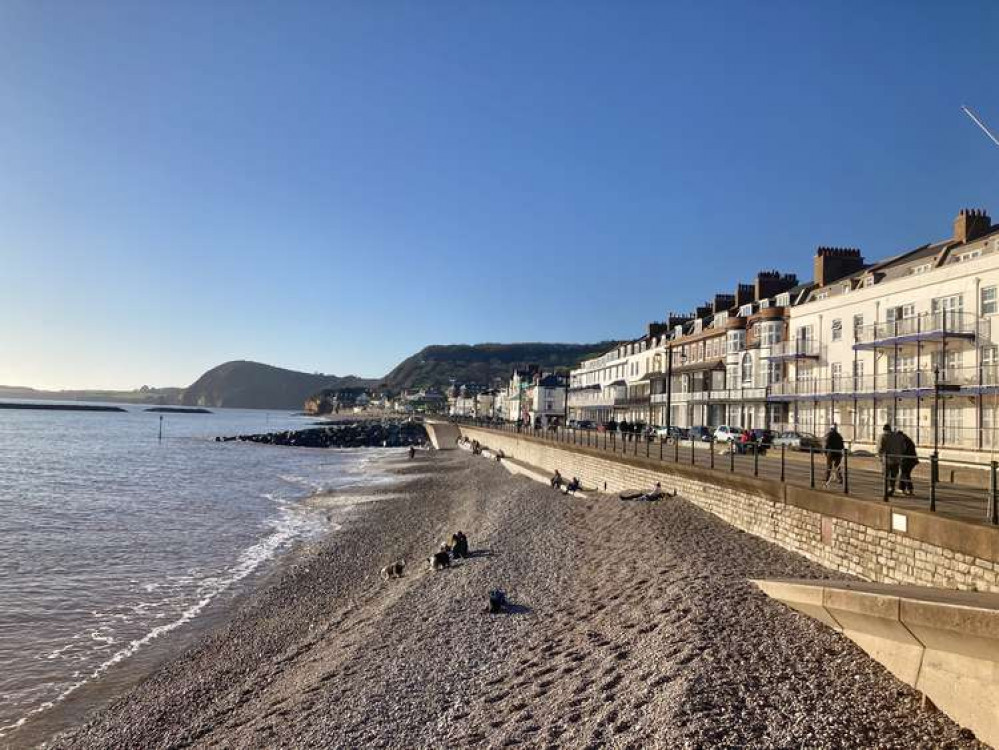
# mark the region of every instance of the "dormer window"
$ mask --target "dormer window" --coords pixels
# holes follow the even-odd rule
[[[864,278],[863,283],[864,287],[869,287],[874,285],[876,281],[875,277],[873,275],[869,275]]]
[[[771,303],[769,299],[764,299],[759,301],[759,309],[767,309],[769,308]]]
[[[702,319],[696,319],[693,324],[693,332],[698,333],[702,331]]]
[[[932,269],[932,263],[925,263],[914,267],[910,271],[910,275],[920,275],[926,273]]]
[[[816,301],[825,300],[828,296],[828,291],[822,291],[815,294],[814,299]]]
[[[982,251],[981,247],[976,249],[967,251],[960,253],[956,256],[955,262],[960,263],[975,259],[982,255]]]
[[[752,303],[741,306],[738,313],[740,317],[747,317],[753,314],[753,307]]]
[[[776,298],[776,302],[777,306],[784,307],[790,305],[790,294],[785,292],[780,294]]]
[[[848,294],[851,290],[852,288],[850,283],[846,283],[842,285],[842,293],[844,294]]]
[[[716,314],[713,319],[712,326],[717,328],[722,325],[727,321],[728,317],[728,312],[724,311]]]

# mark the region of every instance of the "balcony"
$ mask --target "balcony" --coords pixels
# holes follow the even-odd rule
[[[931,370],[907,371],[856,377],[850,376],[778,382],[770,386],[768,399],[773,401],[808,400],[839,400],[857,398],[923,396],[933,393],[937,374]],[[986,389],[996,389],[999,385],[999,366],[989,365],[983,367],[949,368],[940,371],[940,385],[949,386],[948,393],[955,388],[967,395]]]
[[[855,341],[853,348],[858,350],[873,349],[929,341],[943,341],[947,339],[974,341],[985,336],[987,332],[988,321],[967,313],[951,311],[944,311],[931,314],[926,314],[889,322],[876,323],[860,327],[855,330]]]
[[[796,360],[801,359],[819,359],[821,352],[821,345],[816,341],[809,339],[794,339],[780,342],[773,345],[769,357],[770,361]]]

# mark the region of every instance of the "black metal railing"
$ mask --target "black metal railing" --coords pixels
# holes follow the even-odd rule
[[[841,450],[767,443],[763,441],[717,441],[712,438],[659,439],[646,433],[567,428],[562,426],[539,428],[508,422],[452,417],[452,422],[513,434],[525,435],[553,443],[582,447],[611,454],[649,459],[668,464],[684,464],[721,472],[736,473],[798,486],[821,489],[861,498],[889,501],[901,508],[926,509],[955,517],[999,525],[999,461],[979,462],[948,459],[944,462],[935,454],[891,454],[875,456],[865,451],[851,451],[849,444]]]

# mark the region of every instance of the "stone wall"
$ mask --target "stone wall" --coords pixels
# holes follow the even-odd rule
[[[831,569],[880,583],[909,584],[999,593],[999,529],[890,505],[705,468],[662,463],[638,457],[611,456],[583,447],[551,443],[538,438],[462,426],[461,434],[551,474],[557,467],[565,477],[579,476],[584,486],[613,493],[628,489],[646,489],[661,481],[664,491],[677,490],[683,498],[739,528],[800,554]]]

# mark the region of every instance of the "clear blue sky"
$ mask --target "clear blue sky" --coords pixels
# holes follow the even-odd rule
[[[966,102],[999,129],[999,4],[992,2],[362,2],[6,2],[0,4],[0,315],[0,383],[54,387],[187,385],[210,365],[243,357],[310,371],[377,376],[426,344],[493,341],[593,341],[637,335],[647,321],[695,304],[770,266],[809,276],[812,253],[818,244],[860,246],[871,259],[948,235],[953,214],[963,206],[986,207],[999,216],[999,151],[958,110]]]

